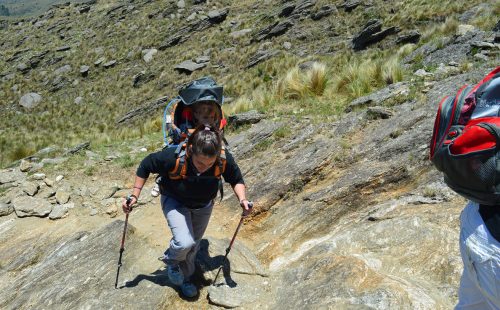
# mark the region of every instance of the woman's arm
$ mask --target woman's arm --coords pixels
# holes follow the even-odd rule
[[[131,211],[133,205],[137,203],[139,197],[143,187],[147,179],[148,178],[144,178],[137,176],[136,175],[132,193],[129,197],[131,198],[130,202],[131,203],[127,205],[127,200],[125,197],[122,203],[122,208],[125,213],[127,213]]]
[[[243,210],[243,215],[245,216],[251,213],[251,209],[252,210],[249,206],[249,202],[246,198],[246,189],[245,185],[241,183],[238,183],[233,186],[233,190],[238,199]]]

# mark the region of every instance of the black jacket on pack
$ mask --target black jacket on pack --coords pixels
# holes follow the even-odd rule
[[[198,176],[189,158],[187,162],[187,178],[180,180],[171,180],[168,175],[171,170],[175,167],[177,158],[175,152],[176,148],[167,148],[163,150],[149,155],[143,159],[138,168],[136,174],[137,176],[145,179],[149,177],[150,173],[156,173],[161,176],[160,191],[162,195],[170,195],[182,203],[189,208],[199,208],[206,205],[207,203],[216,198],[219,187],[219,180],[214,175],[214,166]],[[245,184],[240,170],[231,154],[226,149],[225,153],[226,157],[226,167],[222,176],[225,181],[233,186],[237,184]]]

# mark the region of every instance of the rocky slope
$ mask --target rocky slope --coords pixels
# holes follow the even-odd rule
[[[456,91],[463,83],[475,83],[498,62],[498,32],[463,26],[452,36],[424,44],[406,57],[404,65],[410,68],[417,62],[424,62],[429,70],[417,70],[406,80],[352,101],[342,116],[322,121],[302,115],[271,116],[255,112],[231,117],[233,125],[253,119],[254,124],[245,126],[228,136],[230,146],[245,176],[250,198],[255,201],[255,213],[245,223],[229,256],[229,261],[217,283],[211,285],[241,214],[229,187],[215,209],[199,255],[196,283],[202,291],[195,299],[187,300],[168,282],[161,263],[155,258],[164,251],[170,236],[157,199],[149,196],[151,181],[145,188],[138,208],[131,213],[118,289],[113,289],[124,216],[119,210],[120,200],[131,191],[135,161],[162,144],[159,135],[147,135],[133,141],[110,144],[95,149],[85,142],[72,148],[46,148],[0,171],[0,309],[131,308],[179,309],[237,307],[245,309],[322,309],[451,309],[456,302],[458,283],[462,267],[458,249],[458,216],[466,201],[449,190],[428,160],[428,145],[439,98]],[[294,6],[284,3],[280,15],[303,7],[307,1],[298,1]],[[285,22],[261,33],[263,37],[288,27]],[[376,22],[365,27],[374,33],[392,31],[379,29]],[[346,11],[356,8],[353,1],[336,7]],[[330,14],[327,7],[305,14]],[[127,5],[108,12],[126,12]],[[355,42],[370,42],[364,34]],[[461,67],[464,62],[469,63],[468,71]]]
[[[395,1],[351,1],[335,3],[324,0],[270,1],[211,1],[94,0],[83,3],[65,3],[55,6],[40,16],[18,20],[0,20],[0,109],[4,121],[0,138],[0,165],[5,166],[9,161],[21,158],[52,144],[68,146],[88,139],[102,143],[158,130],[157,116],[161,113],[162,103],[175,95],[181,85],[195,78],[210,75],[226,87],[227,103],[252,94],[253,90],[266,91],[289,70],[306,60],[333,58],[342,55],[360,55],[373,49],[388,50],[423,41],[430,41],[435,44],[414,53],[411,65],[418,69],[433,68],[428,59],[421,59],[427,52],[440,51],[445,64],[452,60],[464,66],[463,56],[469,54],[483,61],[494,58],[488,54],[491,47],[480,37],[474,38],[480,45],[468,48],[445,50],[441,48],[449,44],[450,38],[433,37],[432,33],[455,25],[445,19],[450,14],[462,24],[480,24],[482,19],[492,15],[492,10],[477,0],[460,3],[448,0],[450,5],[407,3]],[[335,63],[331,71],[337,71]],[[416,14],[407,14],[414,9]]]
[[[194,300],[183,300],[162,273],[162,266],[156,259],[168,241],[168,232],[156,198],[149,197],[147,188],[141,199],[143,205],[130,216],[131,229],[128,234],[119,290],[113,288],[120,238],[124,222],[115,219],[120,197],[130,190],[130,170],[110,169],[111,163],[101,159],[103,173],[90,178],[77,174],[59,178],[49,175],[43,180],[35,173],[28,177],[17,168],[2,171],[2,184],[12,186],[4,192],[0,228],[1,296],[2,308],[63,308],[164,307],[189,308],[195,305],[275,309],[332,307],[336,309],[367,308],[381,309],[398,308],[449,309],[456,301],[456,290],[462,266],[457,247],[459,213],[465,201],[448,190],[427,160],[427,147],[436,106],[435,96],[455,90],[457,84],[477,81],[488,68],[481,67],[467,74],[453,75],[430,87],[425,102],[409,101],[391,108],[389,118],[375,117],[367,110],[350,112],[336,122],[325,124],[312,124],[300,119],[264,120],[238,135],[230,137],[229,142],[240,163],[249,187],[249,196],[256,201],[256,213],[244,226],[230,255],[230,265],[225,271],[223,282],[209,287],[239,217],[234,198],[229,195],[217,206],[199,257],[198,285],[202,288],[200,296]],[[264,139],[268,139],[280,124],[288,124],[298,133],[273,143],[265,151],[255,146]],[[65,218],[51,220],[49,215],[58,213],[57,208],[68,210]],[[26,189],[40,187],[34,195]],[[23,204],[27,198],[32,209]]]

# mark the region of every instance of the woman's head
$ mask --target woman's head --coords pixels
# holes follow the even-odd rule
[[[187,147],[193,163],[200,174],[212,167],[220,153],[222,148],[222,140],[218,131],[209,126],[204,125],[200,125],[189,138]]]

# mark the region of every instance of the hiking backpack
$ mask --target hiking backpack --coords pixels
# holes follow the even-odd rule
[[[165,147],[176,147],[175,153],[177,158],[176,165],[169,173],[169,179],[175,180],[186,179],[187,167],[186,163],[188,159],[186,148],[188,139],[190,135],[195,130],[194,123],[194,119],[192,107],[196,104],[202,102],[208,102],[215,103],[216,108],[218,109],[217,116],[219,116],[215,121],[215,127],[219,130],[224,142],[227,143],[223,135],[224,128],[227,123],[222,111],[223,97],[223,87],[219,85],[210,77],[204,77],[193,81],[180,89],[178,96],[168,103],[164,111],[163,118],[163,132]],[[221,177],[225,170],[226,164],[225,148],[223,147],[221,153],[218,158],[213,177],[219,179],[219,189],[221,193],[221,200],[223,196],[222,183]],[[159,176],[156,181],[158,183],[162,181]]]
[[[445,182],[451,189],[468,199],[484,205],[500,205],[500,67],[497,67],[485,77],[476,85],[465,85],[453,96],[446,96],[440,102],[434,124],[433,133],[430,146],[430,159],[438,170],[443,172]]]
[[[214,103],[218,111],[218,118],[214,126],[219,129],[222,135],[227,122],[224,117],[222,109],[223,99],[223,87],[219,85],[210,77],[204,77],[193,81],[180,89],[179,95],[170,101],[165,108],[163,116],[162,126],[165,146],[170,147],[176,147],[182,142],[186,140],[191,133],[195,130],[194,125],[193,106],[198,103],[203,102],[210,102]]]

